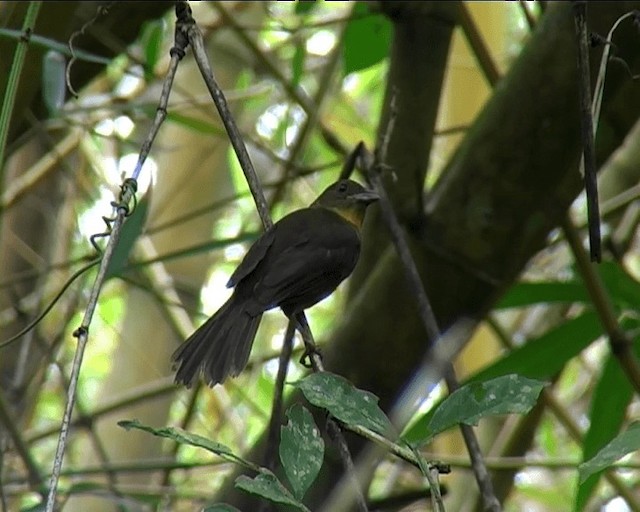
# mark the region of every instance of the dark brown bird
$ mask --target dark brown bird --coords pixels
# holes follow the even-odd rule
[[[222,382],[229,376],[236,376],[245,368],[262,315],[267,310],[278,307],[289,317],[315,304],[333,292],[336,288],[354,270],[360,251],[360,230],[367,206],[378,199],[377,195],[351,180],[340,180],[326,189],[309,207],[295,211],[279,220],[253,244],[227,283],[227,287],[234,287],[234,292],[227,302],[180,346],[172,356],[177,371],[175,381],[190,387],[201,372],[206,383],[211,386]]]

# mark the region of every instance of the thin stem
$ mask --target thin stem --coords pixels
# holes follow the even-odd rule
[[[577,231],[570,218],[568,216],[563,219],[562,227],[565,237],[574,255],[575,261],[601,323],[608,337],[612,353],[617,359],[631,384],[635,388],[636,393],[640,393],[640,365],[632,349],[632,341],[621,328],[618,322],[614,307],[606,289],[599,275],[589,261]]]
[[[594,128],[593,124],[589,60],[589,49],[586,22],[586,2],[573,0],[573,4],[576,38],[578,46],[579,101],[582,133],[583,151],[582,165],[584,169],[584,179],[587,203],[589,226],[590,254],[591,261],[601,262],[601,244],[600,221],[594,141]]]

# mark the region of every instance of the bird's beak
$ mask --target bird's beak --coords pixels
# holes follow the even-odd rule
[[[363,192],[357,193],[350,196],[350,198],[358,202],[363,203],[367,205],[376,201],[380,199],[379,195],[372,191],[365,191]]]

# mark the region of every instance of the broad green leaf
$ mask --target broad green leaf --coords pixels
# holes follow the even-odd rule
[[[626,272],[622,266],[613,262],[603,262],[597,267],[600,275],[605,285],[615,304],[620,308],[627,308],[636,309],[640,301],[640,284],[631,276]]]
[[[273,473],[265,470],[252,479],[244,475],[239,476],[235,481],[235,486],[251,494],[256,495],[276,503],[292,506],[307,512],[308,510],[302,503],[295,499],[293,495],[286,489]]]
[[[540,336],[513,350],[495,363],[471,377],[473,381],[484,380],[513,373],[527,377],[542,380],[549,379],[560,371],[569,360],[576,356],[602,334],[602,329],[596,313],[588,311],[581,315],[568,320]]]
[[[581,484],[585,481],[587,477],[608,467],[621,458],[628,454],[640,449],[640,422],[635,422],[629,426],[627,430],[616,437],[601,450],[592,458],[579,466],[579,477]]]
[[[296,404],[287,410],[288,423],[281,428],[281,437],[279,449],[280,459],[286,475],[290,483],[294,494],[297,499],[301,499],[317,476],[323,463],[324,451],[324,441],[318,429],[310,412],[303,405]]]
[[[526,414],[536,403],[539,395],[545,384],[539,381],[512,374],[481,382],[472,382],[463,386],[454,392],[443,401],[435,411],[427,428],[423,439],[419,439],[417,443],[425,443],[439,433],[459,424],[476,425],[481,418],[488,416],[510,414]]]
[[[588,294],[582,282],[570,281],[568,282],[520,282],[511,287],[502,298],[496,306],[496,309],[503,309],[528,306],[535,304],[542,303],[575,302],[585,303],[589,301]]]
[[[132,213],[125,221],[121,229],[120,237],[117,244],[114,249],[112,257],[107,268],[105,279],[121,275],[127,264],[134,245],[142,232],[146,220],[149,203],[150,194],[146,194],[138,203]]]
[[[308,401],[314,405],[328,410],[334,417],[346,424],[362,426],[380,434],[388,436],[392,428],[390,421],[378,405],[378,398],[372,394],[354,387],[351,383],[342,377],[328,372],[313,373],[296,384],[303,393]]]
[[[187,444],[195,447],[202,448],[212,453],[223,456],[230,457],[235,460],[240,459],[226,446],[199,435],[190,433],[179,428],[174,427],[154,428],[143,424],[136,420],[123,420],[118,422],[118,425],[126,430],[135,429],[147,432],[159,437],[169,438],[181,444]]]
[[[577,355],[596,339],[601,333],[601,327],[596,314],[592,310],[567,321],[537,338],[529,340],[526,344],[513,350],[487,368],[478,372],[465,382],[486,381],[503,375],[516,374],[533,379],[544,380],[549,380],[562,369],[567,362]],[[423,438],[429,422],[439,404],[435,404],[432,409],[417,419],[403,435],[403,439],[412,444]]]
[[[344,56],[344,75],[367,68],[379,62],[388,56],[392,34],[392,26],[388,19],[380,14],[371,14],[368,5],[358,2],[352,12],[352,16],[345,30],[343,50]]]

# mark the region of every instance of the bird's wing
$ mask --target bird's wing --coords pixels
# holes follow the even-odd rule
[[[342,241],[336,243],[338,234],[334,230],[331,244],[324,244],[316,238],[309,238],[288,247],[277,255],[269,263],[269,271],[254,285],[254,297],[266,310],[279,305],[285,310],[293,310],[298,311],[314,304],[331,293],[353,270],[359,253],[359,241],[357,235],[349,227],[349,231]]]
[[[251,247],[238,267],[233,273],[229,279],[227,286],[228,288],[235,287],[238,283],[240,281],[254,270],[259,263],[263,260],[270,246],[273,244],[275,231],[274,226],[260,236],[256,242]]]

